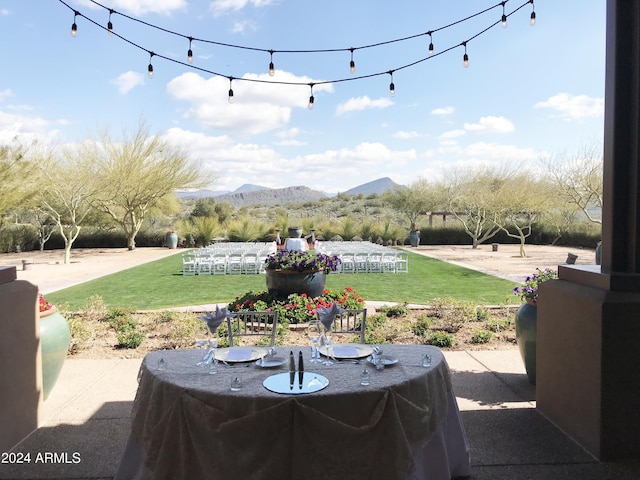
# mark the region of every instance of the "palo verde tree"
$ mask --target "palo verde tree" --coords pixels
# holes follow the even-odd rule
[[[37,168],[37,164],[26,154],[28,150],[16,137],[11,144],[0,145],[0,193],[0,225],[2,225],[2,220],[5,215],[15,208],[25,206],[25,203],[35,196],[37,182],[33,182],[33,175]]]
[[[127,238],[127,246],[129,250],[135,249],[135,238],[151,209],[160,203],[163,198],[173,195],[177,189],[200,188],[210,185],[215,179],[215,175],[205,173],[190,161],[188,153],[184,148],[172,144],[161,136],[150,136],[143,123],[132,136],[125,133],[123,142],[114,141],[107,131],[102,132],[101,140],[83,144],[82,151],[85,157],[90,163],[92,176],[99,187],[98,193],[93,199],[94,206],[109,215],[123,230]]]
[[[593,223],[602,224],[601,215],[603,199],[603,164],[602,147],[597,145],[583,146],[574,156],[565,154],[554,157],[546,157],[541,160],[547,172],[555,184],[561,201],[565,204],[572,205],[583,212],[587,219]]]
[[[500,226],[494,221],[499,208],[499,195],[506,182],[511,181],[512,174],[499,168],[483,167],[469,170],[461,170],[451,169],[441,185],[442,189],[447,200],[448,209],[461,224],[464,230],[472,238],[472,248],[476,248],[482,243],[496,235],[500,230]]]
[[[405,188],[397,188],[392,191],[388,192],[383,196],[384,200],[391,208],[399,213],[409,221],[410,230],[415,230],[418,218],[422,215],[429,211],[437,210],[442,204],[442,198],[437,187],[429,182],[425,179],[421,178],[413,182]]]

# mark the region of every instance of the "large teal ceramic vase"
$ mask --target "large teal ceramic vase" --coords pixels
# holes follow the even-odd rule
[[[419,246],[420,242],[420,232],[419,230],[415,230],[410,232],[409,241],[410,239],[410,246],[415,247]]]
[[[288,234],[289,238],[301,238],[302,234],[302,228],[298,227],[292,227],[288,228]]]
[[[57,380],[65,360],[71,339],[70,330],[67,321],[55,308],[40,313],[40,338],[42,357],[43,399],[47,399]]]
[[[178,241],[178,237],[177,233],[173,232],[171,232],[166,234],[165,241],[166,246],[171,249],[176,249],[177,247]]]
[[[265,271],[266,275],[266,283],[269,293],[275,294],[279,298],[284,299],[293,293],[302,294],[306,294],[310,297],[316,297],[321,296],[326,284],[326,273],[322,271],[299,272],[283,270],[268,270]]]
[[[535,303],[524,303],[518,309],[515,316],[516,338],[517,343],[525,368],[530,383],[536,385],[536,346],[537,324],[537,308]]]

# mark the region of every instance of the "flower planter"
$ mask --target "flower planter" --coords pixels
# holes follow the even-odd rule
[[[530,383],[536,385],[536,347],[537,325],[537,305],[532,302],[528,302],[521,305],[518,309],[515,316],[516,340],[525,368]]]
[[[175,249],[177,248],[178,240],[178,235],[174,232],[172,233],[167,233],[165,237],[165,243],[167,247],[171,249]]]
[[[301,238],[302,234],[302,228],[296,227],[290,227],[292,228],[288,228],[288,237],[293,238]]]
[[[71,338],[69,327],[65,318],[54,307],[46,311],[40,313],[40,338],[42,357],[43,397],[46,400],[55,384],[65,361]]]
[[[321,295],[325,288],[326,278],[326,274],[323,270],[301,272],[282,270],[272,270],[266,269],[266,283],[268,291],[278,297],[283,299],[294,293],[300,294],[304,293],[311,297],[317,297]]]

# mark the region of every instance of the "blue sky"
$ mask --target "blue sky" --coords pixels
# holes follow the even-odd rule
[[[116,139],[145,122],[149,131],[187,147],[193,160],[220,176],[213,190],[232,190],[246,183],[275,188],[302,185],[332,194],[386,176],[403,185],[422,177],[434,180],[446,175],[447,169],[483,165],[522,165],[535,167],[540,157],[573,155],[586,145],[601,144],[604,112],[605,0],[535,0],[536,26],[529,26],[532,5],[523,0],[509,0],[503,5],[509,21],[506,29],[498,25],[473,38],[502,17],[500,1],[470,0],[401,0],[394,2],[363,0],[139,0],[100,0],[106,10],[87,0],[57,0],[0,0],[0,49],[3,61],[0,78],[0,139],[4,143],[17,136],[27,141],[33,138],[58,146],[96,137],[106,127]],[[274,51],[275,76],[268,76],[269,52],[223,47],[198,40],[192,42],[193,68],[187,64],[188,37]],[[114,32],[143,48],[138,48],[91,23],[86,17],[106,27],[110,9]],[[429,31],[433,31],[434,56],[410,68],[398,68],[428,57]],[[414,39],[368,48],[358,47],[416,35]],[[448,28],[441,28],[496,5],[486,13]],[[123,15],[181,34],[172,35],[131,20]],[[79,12],[76,38],[69,35],[75,9]],[[342,50],[332,53],[287,53],[283,50]],[[469,67],[464,69],[462,41],[468,40]],[[314,108],[308,110],[309,83],[314,83]],[[240,78],[302,84],[293,85],[247,82]],[[234,103],[228,103],[229,77],[233,77]],[[354,48],[355,73],[349,73],[350,48]],[[390,70],[394,70],[395,95],[389,95]],[[149,50],[153,52],[153,78],[148,78]],[[378,77],[352,79],[382,72]]]

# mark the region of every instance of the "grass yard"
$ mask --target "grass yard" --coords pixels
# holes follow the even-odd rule
[[[145,310],[228,302],[249,291],[257,292],[266,290],[265,275],[238,275],[182,276],[181,253],[165,258],[109,275],[62,290],[47,295],[47,300],[65,309],[73,311],[81,310],[92,296],[99,295],[107,306],[119,306]],[[521,303],[512,293],[513,282],[409,252],[409,274],[329,274],[325,286],[330,289],[341,289],[346,286],[354,288],[365,300],[413,303],[427,305],[435,298],[451,298],[473,302],[480,305]]]

